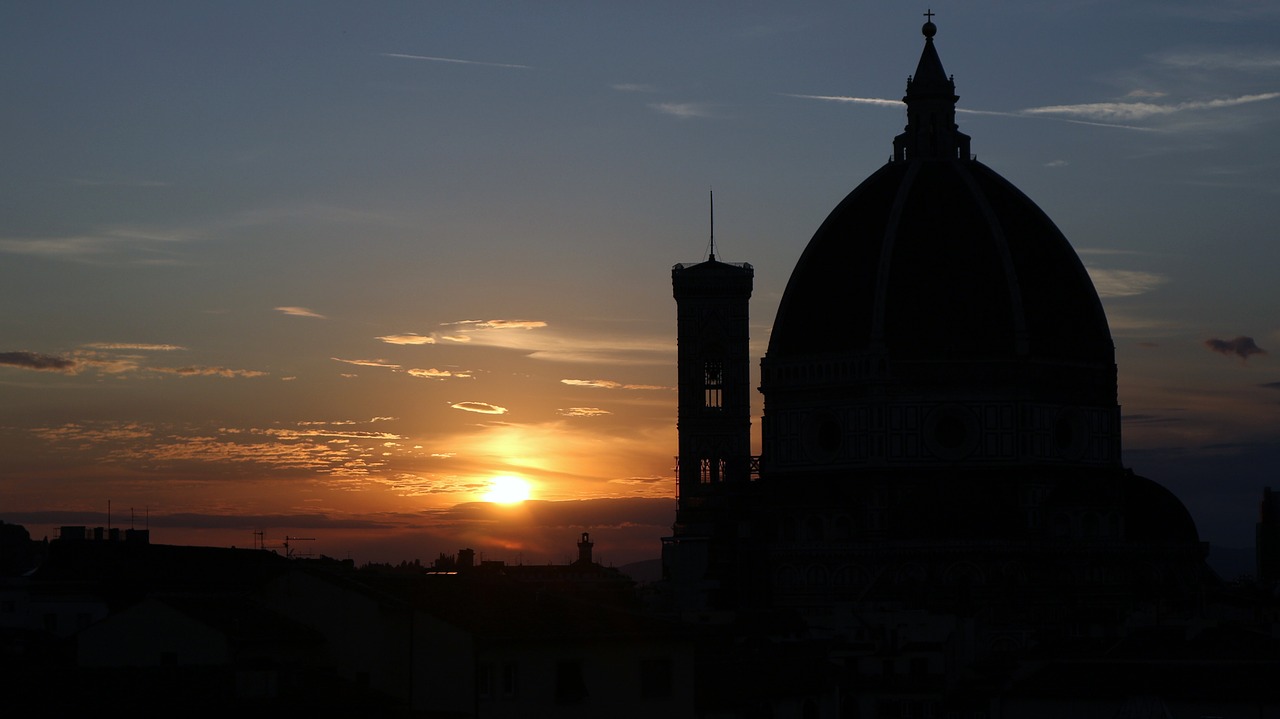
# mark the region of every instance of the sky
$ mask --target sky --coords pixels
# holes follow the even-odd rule
[[[423,559],[471,546],[487,559],[541,563],[573,559],[579,531],[591,531],[597,560],[615,564],[656,557],[675,517],[675,316],[670,265],[706,258],[709,190],[714,188],[717,257],[755,266],[751,353],[762,356],[781,293],[799,254],[831,208],[887,160],[906,119],[901,96],[919,57],[924,10],[895,2],[346,2],[228,2],[4,3],[0,8],[0,519],[52,538],[61,524],[150,528],[153,542],[253,547],[256,541],[360,562]],[[1261,488],[1280,485],[1280,237],[1280,4],[1257,1],[934,0],[937,49],[960,94],[958,122],[977,156],[1039,203],[1077,249],[1104,301],[1116,346],[1126,465],[1177,492],[1213,546],[1251,547]],[[512,505],[485,501],[494,478],[523,478],[532,498]]]

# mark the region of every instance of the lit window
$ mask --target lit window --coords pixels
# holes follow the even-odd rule
[[[704,406],[709,409],[719,409],[723,407],[724,374],[722,361],[710,360],[704,363]]]

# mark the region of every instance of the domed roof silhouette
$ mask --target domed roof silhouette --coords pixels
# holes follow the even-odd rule
[[[780,305],[768,349],[771,361],[802,355],[856,352],[880,353],[892,360],[996,360],[1022,357],[1112,363],[1114,352],[1106,317],[1087,272],[1062,233],[1035,204],[1002,176],[969,156],[969,138],[956,129],[954,83],[945,73],[932,40],[937,28],[930,21],[924,28],[926,43],[917,70],[907,86],[908,126],[894,141],[894,160],[859,185],[833,210],[814,235],[793,272]]]
[[[883,352],[892,359],[1012,359],[1021,356],[1111,363],[1113,350],[1108,324],[1096,291],[1074,250],[1053,223],[1029,198],[991,169],[973,160],[948,158],[889,163],[857,187],[831,213],[812,238],[792,274],[778,312],[768,350],[770,358],[838,352]]]
[[[924,49],[906,90],[907,125],[893,141],[893,159],[854,189],[825,219],[806,247],[785,288],[762,365],[760,389],[765,399],[763,447],[772,474],[842,467],[913,467],[955,463],[989,466],[1072,465],[1119,467],[1120,435],[1113,342],[1101,301],[1078,255],[1047,215],[1014,185],[970,155],[970,138],[957,128],[955,82],[944,71],[933,41],[938,28],[930,22],[924,26]]]

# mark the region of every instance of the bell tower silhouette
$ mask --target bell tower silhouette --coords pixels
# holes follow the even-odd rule
[[[676,264],[672,270],[673,294],[678,306],[678,485],[682,509],[686,499],[714,494],[726,486],[748,481],[750,477],[750,405],[749,300],[753,287],[754,270],[749,263],[724,263],[716,259],[713,234],[707,261],[694,264]]]
[[[704,608],[715,604],[719,594],[733,591],[738,516],[733,507],[753,484],[750,447],[751,422],[750,397],[749,304],[755,270],[748,263],[725,263],[716,259],[713,223],[708,258],[701,263],[675,265],[672,270],[673,293],[677,304],[678,374],[678,505],[672,536],[663,538],[663,574],[670,582],[679,606]]]

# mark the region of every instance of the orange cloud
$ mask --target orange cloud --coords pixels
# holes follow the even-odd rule
[[[470,412],[497,415],[504,414],[508,411],[507,408],[482,402],[461,402],[450,405],[452,408]]]
[[[372,360],[358,359],[353,360],[331,357],[332,360],[353,365],[394,369],[400,369],[400,365],[391,363],[382,359],[370,359]]]
[[[256,377],[267,376],[267,372],[252,370],[239,370],[220,367],[202,366],[189,366],[176,368],[151,368],[151,371],[182,376],[216,376],[229,378],[238,377]]]
[[[443,324],[448,325],[468,325],[475,329],[530,329],[546,327],[547,323],[544,321],[532,320],[511,320],[498,319],[494,320],[463,320]]]
[[[288,316],[309,317],[309,318],[328,319],[323,315],[319,314],[305,307],[289,306],[274,307],[274,309]]]
[[[429,336],[419,335],[415,333],[404,333],[377,337],[375,338],[388,344],[401,345],[419,345],[432,344],[436,343],[435,337]]]
[[[407,371],[411,376],[429,379],[468,378],[473,378],[471,371],[461,371],[457,372],[446,370],[440,370],[435,368],[425,369],[418,369],[414,368]]]
[[[188,349],[181,346],[164,344],[130,343],[108,342],[102,342],[98,343],[90,343],[83,346],[87,348],[101,350],[123,350],[146,351],[179,351]]]
[[[609,380],[562,379],[561,383],[572,386],[580,386],[607,389],[648,390],[670,390],[675,388],[665,386],[653,385],[625,384]]]
[[[592,417],[612,414],[610,411],[598,408],[590,407],[572,407],[565,409],[558,409],[560,415],[572,417]]]

